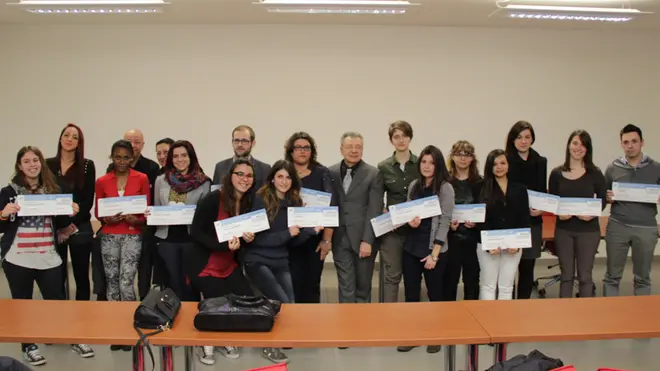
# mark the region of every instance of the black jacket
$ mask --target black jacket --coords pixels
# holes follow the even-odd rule
[[[0,240],[0,258],[4,258],[12,245],[16,236],[18,230],[20,217],[14,215],[5,220],[0,220],[0,233],[4,234]],[[17,194],[16,190],[10,184],[0,190],[0,210],[4,209],[7,204],[15,202]],[[71,216],[56,216],[52,218],[54,237],[54,245],[57,246],[57,229],[68,226],[71,222]]]
[[[493,230],[506,229],[529,228],[531,216],[529,210],[529,202],[527,190],[523,185],[513,182],[510,180],[507,187],[507,192],[503,200],[493,204],[487,204],[485,222],[477,225],[478,230]],[[482,240],[479,234],[479,242]]]
[[[527,189],[539,192],[547,193],[547,158],[539,155],[534,149],[529,149],[530,152],[526,161],[521,158],[517,153],[507,154],[507,158],[509,162],[508,178],[512,182],[516,182],[526,186]],[[542,224],[542,216],[531,217],[531,224]]]
[[[499,362],[488,369],[487,371],[549,371],[564,366],[563,362],[559,359],[555,359],[548,357],[539,351],[535,350],[526,355],[517,355],[503,362]]]
[[[89,223],[91,218],[91,210],[94,204],[96,173],[95,165],[93,161],[88,159],[84,159],[84,181],[82,186],[75,187],[67,182],[66,178],[61,175],[61,163],[55,158],[48,158],[46,163],[50,170],[57,178],[59,183],[65,187],[62,193],[73,193],[73,201],[79,205],[80,209],[79,213],[70,219],[76,226],[80,226],[85,223]]]

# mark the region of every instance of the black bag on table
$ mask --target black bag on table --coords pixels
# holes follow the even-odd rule
[[[199,303],[198,307],[199,311],[194,320],[194,324],[195,328],[201,331],[236,332],[267,332],[271,330],[274,324],[275,318],[279,312],[281,307],[281,302],[274,300],[270,300],[263,296],[240,296],[231,294],[222,297],[205,299]]]
[[[136,344],[136,348],[142,346],[146,346],[152,361],[152,369],[156,366],[151,348],[147,338],[148,337],[161,333],[170,329],[181,307],[181,301],[170,288],[161,291],[152,289],[140,304],[134,314],[134,328],[140,337]],[[155,331],[144,333],[140,329],[154,329]],[[137,358],[137,351],[132,355]]]

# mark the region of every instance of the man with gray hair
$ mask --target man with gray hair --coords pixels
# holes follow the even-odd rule
[[[375,237],[371,223],[371,219],[381,214],[383,207],[383,192],[382,181],[377,168],[362,161],[363,149],[363,138],[361,134],[354,132],[347,132],[341,136],[340,149],[343,159],[340,163],[333,165],[329,169],[335,185],[339,208],[339,227],[335,229],[333,236],[333,244],[332,251],[338,277],[339,303],[367,303],[371,301],[372,278],[376,253],[373,248]]]

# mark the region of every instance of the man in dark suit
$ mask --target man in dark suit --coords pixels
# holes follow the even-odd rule
[[[371,223],[371,219],[381,214],[383,209],[383,192],[382,179],[377,168],[366,163],[362,160],[363,148],[363,138],[361,134],[352,132],[342,134],[340,150],[344,159],[339,163],[328,168],[335,181],[339,204],[339,227],[335,229],[333,236],[333,244],[332,251],[338,277],[339,303],[367,303],[371,301],[371,290],[374,265],[376,254],[373,247],[375,237]]]
[[[254,167],[255,176],[254,183],[254,189],[258,189],[263,185],[268,174],[270,172],[271,166],[254,158],[250,153],[256,144],[255,133],[251,127],[246,125],[240,125],[233,130],[232,135],[232,144],[234,151],[234,156],[219,162],[216,164],[213,179],[213,184],[218,185],[222,183],[222,179],[226,176],[233,162],[240,158],[248,159]]]

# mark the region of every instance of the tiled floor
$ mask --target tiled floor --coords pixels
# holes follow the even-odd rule
[[[607,341],[548,343],[530,343],[514,344],[509,347],[509,356],[538,349],[550,356],[560,358],[567,364],[574,364],[579,371],[595,371],[600,367],[608,367],[639,371],[651,371],[660,369],[657,356],[660,351],[660,340],[614,340]],[[291,361],[289,369],[293,371],[368,370],[388,371],[413,370],[441,370],[443,366],[443,352],[433,355],[427,354],[423,348],[418,348],[409,353],[397,353],[394,348],[352,348],[347,350],[331,349],[295,349],[286,351]],[[108,346],[95,346],[96,356],[90,359],[81,359],[65,345],[40,346],[48,361],[47,365],[35,368],[56,371],[83,370],[129,370],[131,366],[130,353],[118,352],[111,353]],[[239,371],[267,365],[268,361],[262,358],[257,349],[242,349],[241,357],[237,360],[229,360],[218,354],[216,366],[205,366],[199,363],[196,370],[212,370]],[[324,273],[322,298],[328,302],[336,302],[337,292],[335,271],[329,266]],[[480,370],[486,370],[492,363],[492,348],[483,345],[480,350]],[[20,346],[16,344],[0,344],[0,354],[21,359]],[[622,295],[631,295],[632,289],[630,263],[628,263],[626,278],[622,285]],[[600,284],[604,269],[604,260],[599,260],[594,271],[598,286],[598,295],[601,291]],[[558,272],[557,268],[550,271],[546,269],[548,261],[538,261],[536,272],[538,276]],[[4,275],[0,275],[0,297],[10,297]],[[175,351],[175,365],[183,367],[183,351],[178,347]],[[660,263],[655,261],[654,272],[654,282],[660,282]],[[558,286],[552,286],[547,293],[548,297],[558,297]],[[459,366],[465,357],[465,350],[459,346],[457,353]],[[654,294],[660,293],[660,284],[654,287]],[[377,296],[377,280],[374,278],[374,292]],[[387,325],[388,320],[384,317],[383,324]]]

